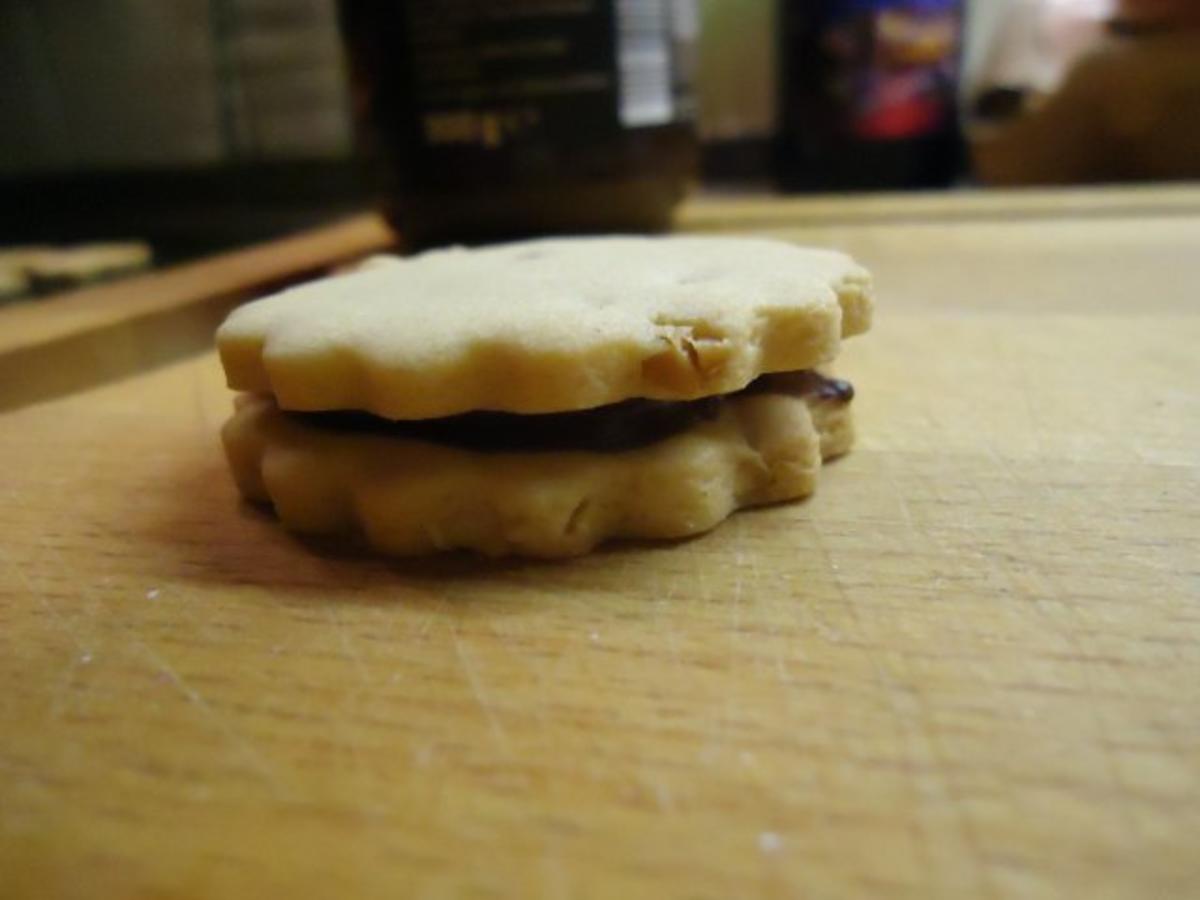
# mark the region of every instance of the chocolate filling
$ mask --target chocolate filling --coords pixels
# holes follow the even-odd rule
[[[372,434],[438,443],[475,451],[492,452],[578,451],[617,452],[646,446],[679,433],[700,422],[715,419],[725,396],[754,393],[783,393],[845,404],[855,396],[852,384],[840,379],[830,378],[812,370],[763,375],[737,393],[688,401],[667,401],[631,399],[604,406],[568,412],[529,415],[504,412],[476,411],[447,417],[418,420],[390,420],[360,411],[288,412],[293,417],[311,426],[348,433]]]

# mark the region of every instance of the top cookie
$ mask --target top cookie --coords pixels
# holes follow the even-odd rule
[[[394,419],[430,418],[477,410],[542,413],[594,407],[635,397],[678,401],[738,390],[762,373],[812,368],[835,357],[841,338],[867,330],[872,310],[869,274],[845,255],[766,239],[703,237],[604,237],[537,240],[479,249],[443,249],[408,258],[379,258],[353,272],[305,284],[243,306],[232,313],[216,334],[219,351],[231,389],[273,393],[280,408],[296,410],[355,409]]]

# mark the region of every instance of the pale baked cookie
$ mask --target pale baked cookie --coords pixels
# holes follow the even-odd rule
[[[219,328],[217,343],[230,388],[273,394],[283,409],[357,409],[396,419],[444,416],[476,409],[537,413],[594,407],[630,398],[687,399],[739,390],[761,373],[814,368],[835,358],[842,338],[868,329],[872,307],[868,273],[845,255],[766,239],[708,237],[615,237],[541,240],[475,250],[436,250],[410,259],[378,260],[358,271],[303,285],[241,307]]]
[[[836,355],[842,338],[867,329],[872,311],[869,276],[847,256],[768,240],[717,238],[592,238],[535,241],[477,250],[441,250],[411,259],[377,258],[358,268],[248,305],[232,313],[217,335],[229,385],[244,392],[222,435],[235,479],[246,498],[272,504],[285,526],[303,533],[361,533],[375,549],[400,556],[463,547],[491,555],[566,556],[581,553],[610,538],[678,538],[709,530],[738,508],[804,497],[814,490],[821,461],[849,449],[851,386],[817,370]]]
[[[847,449],[852,433],[847,399],[769,392],[746,392],[718,399],[691,424],[672,436],[627,449],[587,451],[558,449],[490,452],[388,434],[384,424],[377,433],[363,421],[348,429],[318,417],[283,413],[269,396],[244,394],[221,433],[236,482],[245,497],[271,503],[285,527],[304,534],[360,533],[374,549],[399,556],[462,548],[494,556],[562,557],[583,553],[609,538],[680,538],[710,530],[739,508],[805,497],[814,491],[821,461]]]

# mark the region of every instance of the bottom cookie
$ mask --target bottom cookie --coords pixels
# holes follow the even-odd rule
[[[748,392],[723,397],[713,414],[676,434],[641,447],[615,452],[555,450],[489,452],[379,434],[337,431],[280,410],[270,396],[242,395],[221,436],[238,489],[249,499],[271,503],[285,528],[306,534],[362,533],[370,546],[386,554],[407,556],[461,548],[496,556],[563,557],[585,553],[603,541],[616,538],[666,539],[688,537],[711,529],[737,509],[804,497],[813,492],[822,461],[847,451],[854,437],[848,403],[817,396]]]

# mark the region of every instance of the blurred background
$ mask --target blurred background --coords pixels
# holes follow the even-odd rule
[[[681,191],[647,192],[650,177],[712,192],[979,189],[1022,185],[1159,181],[1200,177],[1200,2],[1196,0],[685,0],[493,4],[517,15],[617,16],[619,65],[621,120],[626,135],[655,132],[655,142],[608,143],[590,138],[569,154],[542,147],[505,158],[506,170],[475,162],[457,145],[438,157],[411,153],[414,135],[379,125],[427,107],[431,82],[403,80],[432,66],[448,79],[470,58],[474,77],[486,77],[517,44],[484,43],[482,27],[513,27],[476,2],[380,3],[320,0],[0,0],[0,244],[12,247],[7,258],[51,245],[104,242],[91,259],[100,273],[181,259],[290,232],[375,203],[383,192],[411,216],[410,229],[457,203],[456,184],[495,184],[543,165],[539,192],[495,194],[491,207],[526,210],[515,233],[660,224]],[[479,131],[479,152],[503,143],[544,112],[528,105],[496,119],[426,118],[447,146]],[[625,202],[570,191],[600,173],[641,178],[622,214],[581,221],[555,211],[556,198],[571,196],[574,209]],[[430,233],[429,243],[451,238],[478,210],[468,205]],[[80,275],[62,258],[41,281],[51,287]],[[655,94],[650,82],[670,53],[669,94]],[[529,53],[565,52],[556,36],[541,34]],[[658,26],[669,27],[669,44],[653,37]],[[495,221],[489,233],[503,234],[510,221]],[[474,108],[458,94],[455,110]]]

